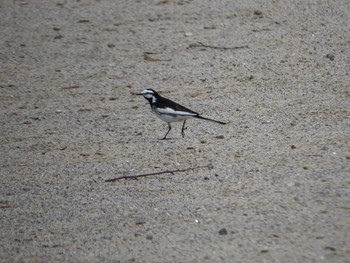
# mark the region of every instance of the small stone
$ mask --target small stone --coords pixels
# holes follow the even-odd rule
[[[296,149],[296,146],[294,145],[289,146],[292,148],[290,149]]]
[[[210,177],[206,176],[205,175],[204,180],[209,180],[209,178]]]
[[[336,248],[328,246],[324,247],[325,250],[336,251]]]
[[[223,229],[220,229],[218,233],[221,235],[227,235],[228,234],[228,230],[227,232],[226,228],[221,228]]]
[[[136,225],[142,225],[146,223],[146,220],[143,218],[136,218],[134,222],[135,222]]]
[[[204,29],[216,29],[216,26],[215,25],[212,25],[208,26],[204,26]]]
[[[332,62],[335,58],[335,55],[331,53],[328,53],[326,56],[326,58],[330,59]]]

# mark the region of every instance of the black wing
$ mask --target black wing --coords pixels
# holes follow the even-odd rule
[[[161,108],[165,108],[169,107],[173,108],[177,111],[181,111],[188,112],[192,114],[199,115],[198,113],[191,110],[173,101],[163,97],[160,97],[157,102],[157,106]]]

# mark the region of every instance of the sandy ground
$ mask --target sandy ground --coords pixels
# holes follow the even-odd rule
[[[350,196],[349,192],[350,128],[350,4],[348,0],[330,1],[238,1],[182,0],[130,1],[1,0],[0,5],[1,36],[0,103],[1,115],[0,254],[1,262],[306,262],[350,262]],[[146,100],[132,94],[151,87],[166,96],[208,117],[230,122],[226,125],[217,125],[206,121],[189,120],[185,139],[180,136],[181,123],[174,124],[168,140],[160,140],[167,130],[167,125],[152,114]],[[104,182],[113,177],[188,168],[197,168],[192,170],[112,182]]]

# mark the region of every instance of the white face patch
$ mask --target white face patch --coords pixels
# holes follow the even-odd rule
[[[155,95],[148,93],[143,93],[143,96],[148,99],[150,99]]]
[[[149,89],[146,89],[142,91],[142,93],[143,95],[148,94],[154,94],[154,92],[153,91]]]
[[[156,96],[155,96],[153,91],[149,89],[144,90],[141,94],[145,97],[145,98],[149,100],[152,99],[152,103],[155,103],[157,99],[156,100]]]

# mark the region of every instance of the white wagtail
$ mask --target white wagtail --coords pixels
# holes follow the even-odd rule
[[[149,101],[153,113],[162,120],[168,123],[168,130],[163,138],[165,140],[167,136],[171,129],[171,122],[178,122],[183,121],[181,133],[184,138],[185,123],[187,119],[192,118],[202,119],[205,120],[221,124],[226,124],[226,122],[219,121],[203,117],[199,115],[199,113],[193,111],[181,105],[159,95],[155,90],[151,89],[146,89],[141,93],[135,95],[142,95],[145,99]]]

